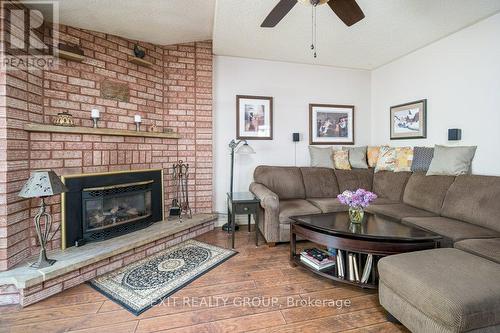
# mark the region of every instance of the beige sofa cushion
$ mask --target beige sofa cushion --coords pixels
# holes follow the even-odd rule
[[[384,171],[380,171],[375,173],[373,177],[373,192],[377,194],[381,198],[386,198],[397,202],[401,202],[406,183],[411,175],[411,172],[398,172]]]
[[[461,250],[474,254],[493,261],[500,264],[500,238],[493,238],[489,239],[469,239],[460,241],[455,243],[454,247]]]
[[[278,195],[279,199],[301,199],[305,198],[305,191],[301,172],[299,168],[295,167],[271,166],[258,166],[254,171],[254,181],[264,185],[270,189],[270,190]]]
[[[394,219],[400,221],[404,218],[409,217],[428,217],[437,216],[434,213],[427,211],[402,203],[395,204],[387,204],[371,205],[366,208],[366,211],[371,213],[383,215]]]
[[[280,200],[279,207],[279,223],[284,224],[288,224],[293,221],[289,217],[294,216],[313,214],[317,214],[321,213],[321,210],[308,201],[301,199],[292,199],[288,200]]]
[[[373,169],[353,169],[351,170],[335,170],[335,173],[339,187],[340,194],[341,193],[346,190],[356,190],[362,188],[368,190],[372,190],[373,174]]]
[[[483,228],[479,226],[465,222],[453,219],[442,217],[408,217],[402,219],[403,223],[412,225],[436,233],[449,239],[454,242],[465,239],[474,238],[485,238],[500,237],[500,234],[494,230]]]
[[[307,200],[315,206],[319,208],[323,213],[348,211],[348,206],[344,205],[339,202],[337,198],[308,198]]]
[[[447,193],[443,204],[442,215],[448,217],[465,221],[488,228],[493,229],[500,232],[500,177],[490,176],[465,175],[457,177]]]
[[[310,167],[301,167],[300,170],[302,174],[305,190],[306,198],[328,198],[335,197],[339,194],[339,190],[337,182],[335,175],[334,170],[330,168]]]
[[[378,268],[381,283],[426,315],[447,328],[452,332],[462,332],[500,324],[500,289],[498,283],[500,275],[500,265],[486,259],[453,248],[445,248],[413,252],[385,257],[379,261]]]
[[[447,192],[454,180],[455,176],[426,176],[425,173],[413,173],[410,177],[405,188],[403,198],[403,202],[412,206],[432,212],[438,215],[440,215],[443,202]]]

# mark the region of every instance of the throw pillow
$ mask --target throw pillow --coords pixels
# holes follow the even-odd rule
[[[395,172],[404,172],[411,171],[412,162],[414,157],[413,148],[411,147],[397,147],[396,150],[396,159]]]
[[[380,147],[379,157],[375,168],[375,172],[384,171],[393,171],[395,170],[396,160],[396,149],[391,147],[385,146]]]
[[[427,175],[451,175],[456,176],[469,173],[471,169],[471,164],[476,151],[476,146],[449,147],[445,146],[436,145],[434,149],[434,156],[431,162]]]
[[[315,167],[325,167],[332,168],[334,167],[332,158],[332,154],[333,152],[331,147],[326,148],[322,148],[311,146],[309,146],[310,160],[310,166]]]
[[[379,156],[381,146],[369,146],[367,149],[367,158],[369,167],[376,167],[376,166]]]
[[[335,169],[346,170],[351,170],[351,166],[349,162],[349,151],[347,150],[334,150],[333,155],[334,165]]]
[[[434,153],[434,148],[430,147],[414,147],[414,154],[411,169],[412,172],[427,172],[431,163]]]
[[[349,162],[352,168],[367,169],[368,167],[366,156],[367,150],[367,146],[362,146],[364,147],[343,147],[343,150],[347,150],[349,153]]]

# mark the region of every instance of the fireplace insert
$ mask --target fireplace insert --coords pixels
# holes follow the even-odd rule
[[[162,174],[161,170],[147,170],[97,174],[73,175],[62,178],[69,190],[63,197],[62,222],[63,248],[82,245],[88,242],[104,240],[143,228],[163,219],[163,206]]]

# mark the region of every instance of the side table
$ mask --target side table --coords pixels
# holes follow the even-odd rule
[[[258,220],[259,220],[258,215],[260,203],[260,200],[254,196],[251,192],[233,192],[232,194],[228,192],[227,194],[228,214],[228,224],[229,222],[231,227],[228,231],[232,233],[232,248],[234,248],[235,240],[235,215],[242,214],[248,215],[248,231],[250,232],[251,215],[254,215],[255,225],[255,231],[256,235],[255,238],[256,246],[258,246],[259,227]]]

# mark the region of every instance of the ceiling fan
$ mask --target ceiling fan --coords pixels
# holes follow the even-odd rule
[[[329,6],[342,21],[348,26],[350,26],[362,20],[365,16],[363,12],[355,0],[280,0],[278,4],[273,9],[265,19],[261,25],[261,27],[266,27],[270,28],[276,26],[298,2],[315,7],[327,3]]]

